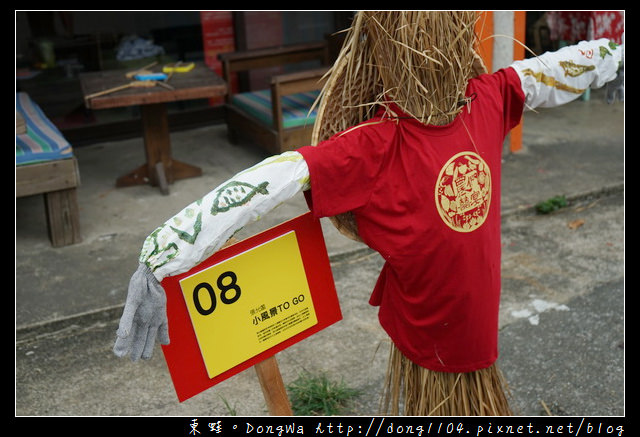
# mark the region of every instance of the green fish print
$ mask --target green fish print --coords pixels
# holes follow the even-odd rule
[[[164,224],[163,226],[156,228],[147,238],[144,243],[140,258],[140,261],[142,261],[154,271],[178,256],[179,250],[178,246],[174,243],[170,243],[166,246],[161,248],[158,243],[158,235],[164,227]]]
[[[594,70],[596,66],[590,65],[583,65],[577,64],[572,61],[560,61],[559,64],[564,69],[565,76],[578,77],[586,72]]]
[[[228,211],[235,207],[241,206],[247,203],[257,194],[265,195],[269,194],[267,190],[268,182],[264,182],[256,186],[244,182],[232,181],[219,189],[211,207],[211,214],[215,215],[219,213]]]
[[[170,227],[178,236],[182,240],[190,244],[194,244],[202,228],[202,213],[200,212],[197,216],[193,228],[193,234],[190,234],[187,232],[171,226]]]

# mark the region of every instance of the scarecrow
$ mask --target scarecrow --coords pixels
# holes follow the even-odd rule
[[[340,232],[375,249],[386,260],[369,301],[379,308],[379,322],[392,340],[384,399],[387,414],[422,415],[511,415],[505,382],[497,366],[500,287],[500,168],[503,139],[520,121],[524,108],[562,105],[580,96],[588,87],[601,87],[620,76],[624,47],[604,39],[586,42],[515,63],[489,75],[476,53],[475,13],[470,11],[365,11],[357,14],[323,92],[311,144],[270,158],[242,172],[187,207],[154,231],[144,242],[137,271],[133,274],[114,349],[115,355],[149,359],[156,341],[169,344],[164,293],[159,283],[164,277],[188,271],[220,248],[234,233],[302,190],[315,217],[330,217]]]

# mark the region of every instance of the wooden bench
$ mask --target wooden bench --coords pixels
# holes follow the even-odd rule
[[[80,181],[77,161],[73,154],[71,146],[45,115],[36,103],[32,101],[26,93],[20,92],[16,94],[16,118],[17,122],[16,143],[16,198],[42,194],[44,198],[48,232],[52,246],[59,247],[77,243],[81,241],[77,192]],[[23,128],[19,130],[18,121],[24,122]]]
[[[231,141],[236,142],[240,136],[251,141],[272,153],[278,154],[310,143],[316,111],[309,113],[324,83],[323,77],[328,70],[329,56],[326,42],[291,45],[271,48],[225,53],[218,55],[222,65],[223,78],[228,84],[232,83],[234,74],[271,67],[285,67],[315,60],[318,65],[308,69],[295,72],[278,74],[271,77],[270,88],[255,91],[235,92],[231,89],[226,97],[226,120]]]

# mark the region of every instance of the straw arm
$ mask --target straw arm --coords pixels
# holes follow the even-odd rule
[[[514,62],[511,66],[519,75],[525,95],[525,104],[527,108],[532,109],[538,107],[553,107],[567,103],[577,98],[590,88],[599,88],[616,78],[623,64],[623,53],[624,45],[618,45],[606,39],[601,39],[593,41],[584,41],[572,46],[565,47],[555,52],[549,52],[536,57]]]

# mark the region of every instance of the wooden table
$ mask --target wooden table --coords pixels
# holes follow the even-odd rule
[[[168,185],[179,179],[199,176],[203,173],[199,167],[172,159],[166,103],[183,100],[212,98],[225,95],[227,91],[227,83],[203,63],[197,63],[191,71],[184,73],[173,73],[165,83],[168,87],[160,84],[150,87],[131,87],[90,98],[86,97],[135,81],[125,75],[132,70],[114,70],[84,73],[79,76],[86,106],[91,109],[104,109],[138,105],[141,109],[141,113],[146,159],[146,163],[117,179],[116,186],[123,187],[146,183],[159,187],[164,194],[168,194]],[[157,65],[153,71],[160,71],[161,67]]]

